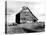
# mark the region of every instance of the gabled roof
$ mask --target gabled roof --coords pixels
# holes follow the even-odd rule
[[[23,6],[22,9],[19,13],[16,13],[19,14],[19,13],[21,14],[22,12],[24,12],[24,10],[29,10],[28,12],[30,12],[30,15],[34,16],[32,17],[34,21],[37,21],[38,19],[33,15],[33,13],[30,11],[30,9],[27,7]],[[27,11],[26,11],[27,12]]]
[[[35,16],[34,14],[33,16],[33,14],[30,10],[28,7],[23,6],[21,11],[19,12],[22,13],[24,11],[22,10],[27,10],[28,9],[30,13],[31,15],[32,13],[32,15],[34,18],[34,19],[38,20]]]

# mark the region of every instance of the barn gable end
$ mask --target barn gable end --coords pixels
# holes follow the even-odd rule
[[[23,6],[21,11],[20,12],[16,14],[16,22],[20,23],[21,21],[26,22],[27,21],[31,21],[36,22],[38,20],[33,14],[28,7]]]

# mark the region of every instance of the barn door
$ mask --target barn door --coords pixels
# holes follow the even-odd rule
[[[16,23],[19,24],[20,24],[20,14],[19,12],[16,16]]]

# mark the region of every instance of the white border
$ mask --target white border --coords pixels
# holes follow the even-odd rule
[[[0,0],[0,35],[5,35],[5,0]],[[41,32],[41,33],[24,33],[24,34],[14,34],[14,35],[46,35],[46,32]],[[41,1],[44,1],[44,0],[41,0]],[[22,1],[22,0],[19,0]],[[17,1],[18,1],[18,0]],[[25,1],[26,1],[26,0]],[[27,0],[28,1],[28,0]],[[44,3],[44,2],[43,2]],[[12,34],[13,35],[13,34]]]

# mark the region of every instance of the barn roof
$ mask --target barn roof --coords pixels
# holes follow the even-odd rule
[[[20,14],[23,10],[27,10],[28,9],[30,13],[30,15],[31,13],[33,17],[37,20],[38,20],[34,14],[32,13],[28,7],[23,6],[21,12],[20,10]]]
[[[32,15],[35,20],[38,20],[35,15],[31,12],[29,8],[25,6],[23,6],[21,11],[18,13],[22,13],[24,9],[25,10],[29,10],[30,14]]]

